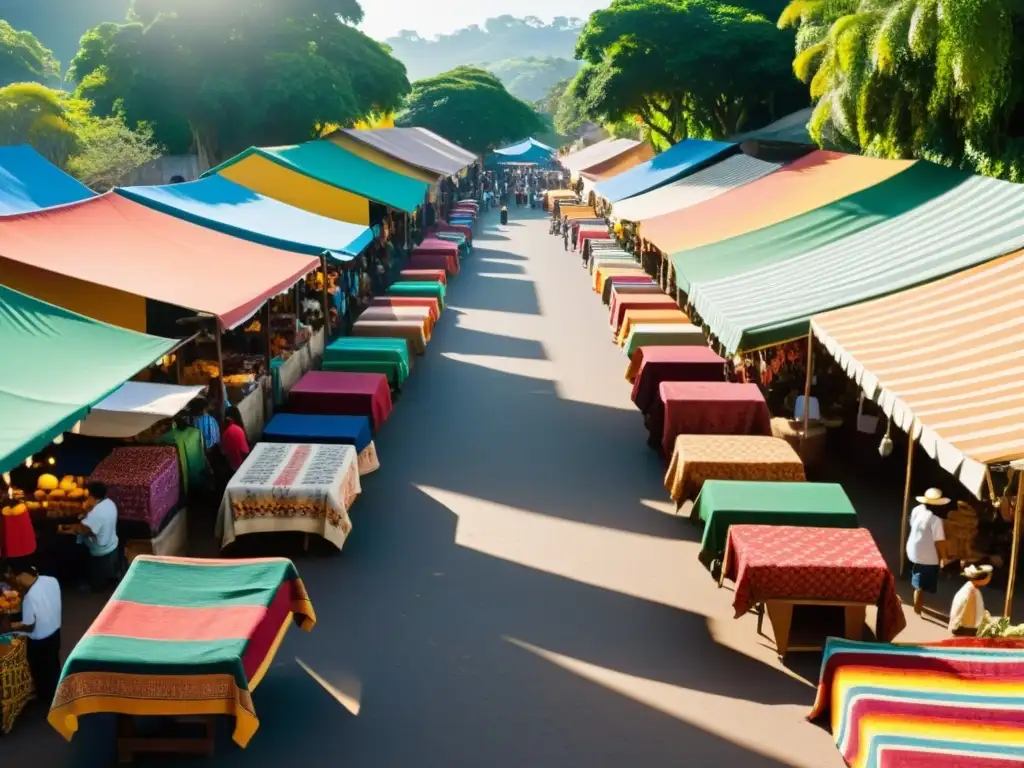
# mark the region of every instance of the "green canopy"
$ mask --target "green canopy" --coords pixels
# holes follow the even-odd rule
[[[693,517],[704,521],[705,525],[700,554],[701,561],[707,563],[724,552],[728,530],[731,525],[748,524],[840,528],[857,528],[858,524],[856,511],[840,484],[827,483],[785,482],[755,482],[708,480],[703,485],[694,506]]]
[[[0,285],[0,391],[0,471],[6,471],[36,452],[87,415],[89,409],[121,386],[126,380],[170,351],[178,342],[122,329],[84,317]]]

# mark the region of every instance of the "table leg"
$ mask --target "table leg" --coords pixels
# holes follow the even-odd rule
[[[845,621],[844,638],[851,640],[862,640],[863,636],[863,628],[866,617],[866,607],[862,605],[860,606],[851,606],[849,605],[845,607]]]
[[[773,628],[778,654],[780,658],[785,656],[788,650],[790,632],[792,623],[794,606],[791,602],[771,600],[766,602],[766,609]]]

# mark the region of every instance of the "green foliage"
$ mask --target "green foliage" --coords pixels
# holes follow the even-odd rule
[[[1015,181],[1024,181],[1024,6],[1017,0],[955,0],[941,4],[934,0],[795,0],[784,12],[779,23],[799,26],[795,72],[807,83],[817,103],[810,127],[815,140],[837,135],[848,147],[881,157],[920,157]]]
[[[16,30],[7,22],[0,18],[0,86],[24,82],[56,83],[60,76],[60,65],[50,50],[44,47],[31,32]]]
[[[560,57],[531,57],[504,60],[489,64],[483,67],[499,78],[511,94],[529,103],[533,103],[544,99],[554,85],[572,78],[579,70],[580,66],[578,62]]]
[[[397,123],[402,126],[417,126],[427,128],[473,152],[483,154],[506,142],[520,139],[542,129],[543,125],[538,115],[528,104],[510,95],[499,79],[486,71],[473,67],[457,67],[449,72],[414,83],[406,111],[399,118]]]
[[[161,154],[160,149],[153,140],[152,132],[146,125],[132,131],[120,117],[108,118],[98,118],[86,113],[78,120],[73,120],[77,136],[77,151],[67,160],[67,170],[81,181],[95,190],[101,192],[123,183],[132,171],[158,158]]]
[[[369,115],[396,110],[411,89],[403,66],[382,46],[346,23],[360,20],[362,12],[356,0],[289,0],[272,4],[256,0],[134,0],[128,24],[100,25],[83,36],[79,50],[71,69],[79,83],[78,95],[93,102],[98,115],[122,116],[130,126],[151,125],[156,140],[174,154],[194,150],[209,164],[225,159],[248,146],[290,144],[317,136],[325,124],[349,126]]]
[[[577,42],[576,57],[587,62],[566,95],[577,104],[564,107],[562,129],[582,118],[614,125],[638,116],[648,132],[668,145],[689,136],[720,138],[737,133],[747,125],[764,124],[807,103],[789,71],[795,35],[778,29],[759,9],[725,4],[714,0],[613,0],[610,7],[592,14]],[[779,3],[765,0],[753,4],[767,11],[779,10]]]
[[[69,158],[77,149],[77,138],[68,116],[62,93],[37,83],[15,83],[0,88],[0,144],[30,144],[45,157],[59,166],[64,166]]]

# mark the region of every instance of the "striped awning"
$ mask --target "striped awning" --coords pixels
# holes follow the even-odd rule
[[[1024,251],[1017,252],[955,275],[884,298],[815,316],[812,321],[812,332],[862,388],[901,429],[912,432],[924,448],[945,470],[958,475],[963,485],[979,496],[988,463],[1024,458],[1024,286]]]

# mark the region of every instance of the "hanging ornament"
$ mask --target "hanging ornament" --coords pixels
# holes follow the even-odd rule
[[[893,448],[893,442],[890,436],[892,423],[891,418],[889,418],[887,424],[885,433],[881,440],[878,450],[879,453],[882,458],[886,458],[891,455]]]

